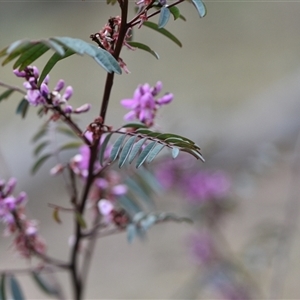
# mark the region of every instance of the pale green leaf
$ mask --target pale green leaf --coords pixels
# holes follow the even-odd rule
[[[158,24],[158,28],[160,28],[160,29],[164,27],[165,27],[165,26],[168,22],[171,14],[169,9],[165,6],[163,6],[160,11],[160,14]]]
[[[110,155],[110,160],[112,161],[116,160],[117,157],[122,147],[122,144],[124,140],[126,137],[126,135],[121,135],[115,142],[112,147],[112,149]]]
[[[34,164],[31,169],[31,173],[34,174],[38,171],[41,166],[53,155],[50,154],[46,154],[42,156],[34,163]]]
[[[107,134],[103,142],[102,144],[101,142],[99,154],[99,160],[102,167],[103,165],[103,163],[105,151],[109,142],[110,139],[112,135],[112,133],[108,133],[110,134]]]
[[[204,4],[201,0],[192,0],[192,1],[198,12],[200,17],[202,18],[203,17],[206,15],[206,8]]]
[[[135,136],[133,136],[129,138],[124,145],[120,154],[119,161],[118,165],[120,169],[123,166],[127,159],[134,144],[137,137]]]
[[[144,149],[143,149],[138,158],[136,164],[136,168],[138,168],[144,163],[151,151],[155,146],[157,142],[155,141],[150,142]]]
[[[174,159],[179,155],[180,151],[178,147],[173,147],[172,150],[172,156]]]
[[[148,156],[146,161],[147,163],[151,163],[154,159],[165,146],[165,145],[159,143],[159,144],[156,145],[151,151]]]
[[[12,274],[9,278],[11,292],[13,300],[21,300],[25,299],[21,288],[18,281],[17,280]]]
[[[143,138],[141,139],[136,143],[135,144],[132,149],[130,154],[128,160],[129,163],[133,163],[132,162],[138,153],[145,142],[147,138]]]

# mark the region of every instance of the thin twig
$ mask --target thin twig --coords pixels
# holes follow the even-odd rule
[[[5,88],[11,89],[20,93],[24,95],[26,95],[26,92],[20,88],[12,85],[7,84],[1,81],[0,82],[0,86],[7,87]]]

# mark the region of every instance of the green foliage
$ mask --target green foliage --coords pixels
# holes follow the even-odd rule
[[[16,114],[19,114],[23,117],[21,118],[25,118],[29,107],[29,104],[27,100],[23,98],[20,102],[18,106],[17,105]]]
[[[206,15],[206,8],[204,4],[201,0],[192,0],[192,2],[196,8],[200,17],[202,18],[203,17]]]
[[[173,15],[174,19],[175,20],[181,17],[181,14],[179,9],[177,8],[179,7],[173,6],[168,8],[170,9],[169,10],[172,15]],[[185,20],[185,18],[182,19]]]
[[[171,14],[169,8],[165,6],[163,6],[160,11],[160,14],[158,24],[158,28],[160,29],[164,27],[165,27],[169,20]]]
[[[6,274],[4,273],[1,274],[0,285],[0,300],[5,300],[7,299],[6,294]]]
[[[13,89],[9,89],[7,90],[0,95],[0,102],[3,100],[8,98],[15,90]]]
[[[42,275],[42,274],[35,271],[34,270],[31,274],[33,279],[36,284],[40,289],[42,291],[46,294],[50,296],[55,296],[55,297],[59,296],[60,292],[59,291],[55,286],[51,285],[50,284],[49,280],[46,280]]]
[[[129,40],[128,44],[133,47],[143,50],[151,54],[156,58],[159,59],[159,55],[153,50],[148,46],[142,43],[130,41]]]
[[[1,65],[5,65],[14,59],[17,58],[16,62],[14,63],[13,68],[18,68],[22,70],[32,63],[44,54],[50,49],[54,50],[55,54],[49,60],[41,74],[40,84],[41,82],[57,62],[75,53],[81,55],[86,54],[91,57],[109,73],[114,72],[121,75],[121,69],[118,62],[116,60],[109,52],[94,45],[79,39],[67,37],[54,37],[47,40],[44,39],[36,41],[21,40],[13,43],[8,47],[0,51],[0,56],[7,56]]]
[[[171,33],[167,30],[163,28],[159,28],[157,24],[154,23],[149,21],[145,21],[143,24],[143,25],[152,29],[158,32],[167,37],[180,47],[182,47],[182,43]]]
[[[14,275],[10,275],[9,280],[10,286],[12,297],[13,300],[21,300],[25,299],[20,285],[16,278],[15,279]]]

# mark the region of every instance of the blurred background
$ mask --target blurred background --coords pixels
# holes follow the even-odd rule
[[[129,98],[138,84],[147,82],[153,86],[160,79],[164,85],[163,91],[174,92],[175,100],[159,114],[158,122],[162,129],[184,135],[197,141],[206,160],[205,164],[198,162],[200,171],[215,172],[221,170],[230,181],[230,192],[224,200],[229,203],[213,223],[219,226],[218,252],[230,253],[231,269],[235,276],[242,270],[244,277],[237,275],[241,282],[254,291],[254,295],[221,291],[204,258],[199,265],[199,257],[191,255],[190,237],[204,231],[197,220],[200,215],[190,214],[194,207],[182,193],[166,193],[156,199],[158,209],[175,212],[180,215],[189,215],[195,218],[195,224],[162,224],[151,229],[146,242],[135,241],[129,245],[124,234],[99,239],[91,271],[86,295],[87,299],[241,299],[247,298],[278,299],[299,299],[300,249],[298,221],[299,209],[299,174],[300,92],[300,3],[288,1],[209,1],[205,2],[208,14],[201,20],[191,3],[182,3],[179,8],[188,21],[170,21],[166,28],[176,35],[183,44],[182,49],[148,28],[135,29],[133,40],[147,44],[160,54],[160,61],[139,49],[134,52],[124,49],[121,56],[132,73],[116,77],[106,124],[117,126],[122,124],[125,111],[119,104],[122,98]],[[59,177],[51,178],[48,171],[54,162],[49,162],[34,176],[29,175],[34,160],[30,140],[42,122],[32,108],[24,121],[14,112],[20,98],[15,95],[0,105],[0,175],[3,179],[14,175],[19,181],[17,188],[28,192],[30,216],[40,220],[41,233],[46,238],[50,254],[63,259],[68,257],[69,251],[67,240],[72,232],[71,216],[63,215],[61,225],[54,223],[48,203],[68,204],[63,183]],[[54,36],[70,36],[89,41],[89,35],[100,30],[109,17],[119,14],[118,6],[107,6],[103,1],[0,1],[0,49],[22,38],[36,39]],[[84,128],[98,113],[106,73],[88,57],[72,57],[56,65],[51,74],[50,86],[54,86],[61,77],[74,88],[73,103],[91,103],[94,109],[83,115],[80,124]],[[19,268],[29,264],[11,254],[8,240],[1,238],[0,249],[0,269]],[[12,63],[0,69],[0,80],[19,87],[23,81],[12,74]],[[24,291],[28,299],[47,299],[33,285],[31,280],[22,275]],[[61,273],[59,277],[64,286],[69,287],[68,275]],[[36,62],[41,69],[50,55]],[[209,233],[215,227],[207,223],[204,230]],[[134,3],[130,3],[132,17]],[[212,276],[201,277],[204,273]]]

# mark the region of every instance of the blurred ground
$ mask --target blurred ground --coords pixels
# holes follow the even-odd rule
[[[119,125],[124,112],[119,105],[120,99],[130,97],[134,89],[141,81],[153,84],[158,80],[163,80],[165,91],[172,91],[175,95],[175,102],[159,116],[162,127],[198,140],[205,157],[209,157],[204,167],[223,168],[231,172],[236,184],[239,205],[237,213],[225,221],[223,230],[233,250],[238,251],[246,242],[258,222],[271,220],[284,221],[285,204],[290,194],[291,166],[294,162],[290,159],[300,127],[299,115],[300,107],[300,39],[299,35],[300,19],[300,3],[287,1],[275,2],[236,1],[206,1],[208,16],[200,20],[195,9],[188,3],[183,3],[179,8],[188,21],[171,22],[166,26],[184,43],[181,49],[146,28],[135,32],[134,39],[147,44],[159,53],[160,61],[140,51],[132,52],[124,50],[122,56],[131,71],[130,75],[118,76],[115,81],[116,88],[112,95],[112,104],[109,109],[107,123]],[[99,241],[89,280],[87,299],[169,299],[192,275],[195,269],[186,249],[186,237],[194,228],[187,225],[166,224],[152,228],[147,242],[143,244],[138,241],[128,246],[124,236],[112,236]],[[53,224],[47,203],[64,201],[62,184],[57,188],[58,179],[49,178],[45,167],[35,178],[28,175],[33,159],[28,141],[34,133],[40,121],[34,118],[33,110],[25,121],[14,115],[18,97],[1,103],[0,116],[0,175],[6,177],[12,174],[19,179],[19,189],[28,191],[30,201],[30,210],[33,217],[39,217],[43,234],[50,245],[50,253],[57,257],[68,257],[67,239],[73,229],[66,215],[63,226]],[[72,36],[87,40],[90,34],[99,30],[110,16],[118,14],[118,7],[107,7],[103,2],[31,1],[0,2],[0,49],[17,39],[56,36]],[[105,73],[88,58],[77,58],[73,57],[55,66],[51,77],[53,86],[61,76],[74,87],[75,95],[72,100],[81,103],[87,100],[96,108],[82,119],[82,127],[97,114]],[[283,299],[300,299],[300,288],[298,282],[300,265],[298,231],[296,230]],[[159,201],[159,208],[185,214],[185,202],[170,196]],[[1,238],[0,269],[25,264],[8,255],[7,243]],[[12,84],[21,84],[20,80],[10,75],[10,65],[0,69],[0,79]],[[30,280],[24,278],[25,293],[29,299],[45,299],[31,287]],[[269,274],[261,280],[268,296]],[[67,276],[61,275],[63,281],[67,283]]]

